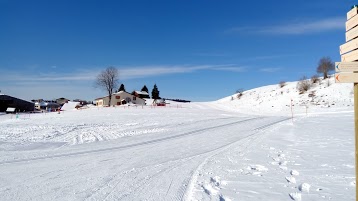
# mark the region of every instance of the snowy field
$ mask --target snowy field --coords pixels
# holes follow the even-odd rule
[[[215,102],[179,104],[172,102],[169,107],[139,107],[91,108],[83,110],[72,110],[56,113],[9,115],[0,115],[0,200],[219,200],[273,200],[355,200],[354,133],[351,87],[342,85],[331,85],[330,91],[323,92],[317,87],[320,104],[311,101],[308,108],[298,104],[312,99],[306,95],[295,96],[278,92],[292,88],[294,83],[282,89],[275,86],[269,86],[249,92],[239,100],[233,100],[229,97]],[[261,94],[256,106],[242,105],[244,100],[257,98],[257,93]],[[294,120],[291,119],[291,108],[286,106],[294,98],[297,103],[293,108]],[[344,91],[340,98],[332,98],[336,90]],[[327,99],[332,100],[327,104]]]

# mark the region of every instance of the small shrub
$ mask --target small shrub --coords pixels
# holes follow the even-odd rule
[[[286,86],[286,82],[284,81],[280,81],[279,83],[279,87],[282,88],[285,86]]]
[[[237,90],[236,91],[237,95],[236,96],[239,100],[243,95],[244,90],[241,88]]]
[[[318,76],[319,75],[313,75],[311,78],[311,82],[314,83],[318,83],[320,80]]]
[[[308,95],[308,97],[315,97],[316,96],[315,92],[317,91],[311,91]]]
[[[304,93],[310,89],[312,84],[310,80],[308,80],[306,76],[303,76],[297,84],[297,88],[299,92],[299,94],[303,94]]]

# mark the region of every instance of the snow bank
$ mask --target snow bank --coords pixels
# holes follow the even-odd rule
[[[77,106],[81,106],[79,102],[72,102],[70,101],[66,103],[61,107],[61,110],[65,111],[72,110],[76,109]]]

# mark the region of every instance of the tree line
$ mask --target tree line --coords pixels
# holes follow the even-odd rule
[[[155,99],[160,99],[159,93],[160,93],[156,84],[154,84],[151,94],[152,94],[152,98]],[[128,93],[125,88],[124,84],[121,84],[118,90],[114,92],[118,92],[123,91]],[[141,92],[145,92],[148,93],[148,97],[145,98],[150,98],[149,93],[149,91],[146,85],[144,85],[141,90]],[[135,91],[135,90],[130,94],[134,95]]]

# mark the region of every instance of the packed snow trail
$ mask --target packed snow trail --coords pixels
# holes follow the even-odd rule
[[[221,153],[209,158],[195,173],[186,196],[187,200],[265,200],[269,201],[284,200],[320,201],[329,200],[355,200],[355,185],[354,156],[354,112],[331,112],[315,113],[295,120],[293,124],[289,121],[284,122],[279,126],[275,126],[265,129],[264,134],[259,138],[246,142],[242,139],[239,146],[233,146]]]
[[[82,144],[74,146],[62,145],[56,148],[45,146],[32,146],[37,143],[43,144],[47,141],[23,141],[24,146],[31,144],[27,149],[22,149],[18,142],[8,140],[0,144],[2,148],[0,163],[0,195],[3,200],[155,200],[182,200],[194,173],[206,159],[231,146],[235,145],[244,139],[257,139],[263,133],[259,130],[288,119],[284,117],[272,117],[242,116],[236,113],[223,112],[217,110],[196,108],[192,109],[187,108],[182,110],[164,109],[151,111],[151,116],[147,115],[142,110],[141,117],[147,126],[154,125],[162,130],[161,132],[136,135],[128,137]],[[82,112],[92,116],[92,122],[87,119],[88,126],[95,123],[94,115],[110,114],[110,118],[105,118],[101,121],[107,121],[112,118],[117,115],[115,108],[105,111],[88,110]],[[13,122],[2,122],[0,126],[8,129]],[[68,135],[75,136],[82,132],[78,129],[74,131],[69,131]],[[127,117],[134,114],[134,110],[120,112]],[[133,125],[140,130],[141,123],[132,118]],[[176,112],[176,116],[171,116],[170,121],[165,114],[169,112]],[[94,127],[92,131],[105,137],[105,134]],[[55,137],[48,139],[47,143],[51,144],[59,141],[52,141]],[[66,139],[66,132],[61,133],[61,139]],[[54,123],[48,127],[56,128],[56,123]],[[66,118],[77,115],[69,113]],[[25,127],[29,125],[25,122],[18,122],[23,123]],[[150,122],[153,117],[157,122]],[[24,139],[19,134],[18,139]],[[83,122],[77,119],[73,121]],[[90,129],[85,126],[81,128]],[[37,120],[41,122],[41,117]]]

